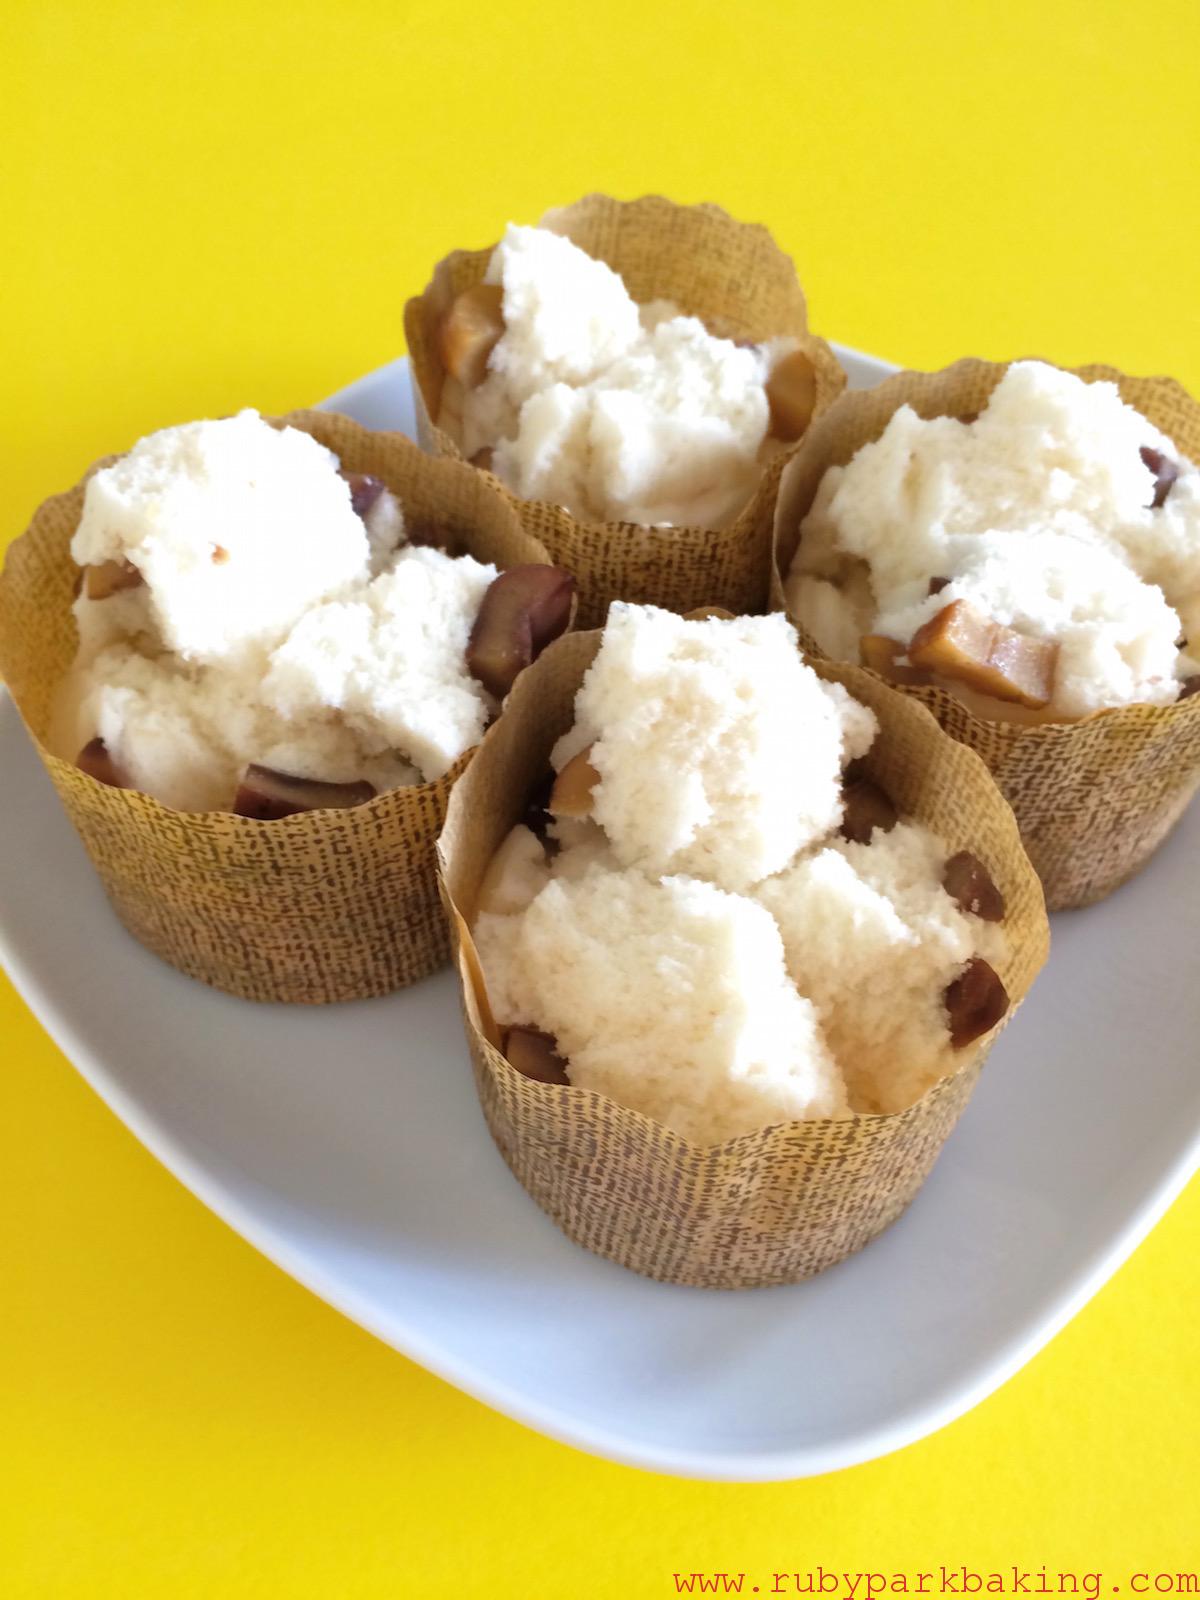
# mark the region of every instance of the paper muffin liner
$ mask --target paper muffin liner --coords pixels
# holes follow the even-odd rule
[[[793,264],[762,225],[739,223],[716,205],[684,206],[654,195],[626,202],[595,193],[546,215],[541,221],[617,271],[638,303],[667,298],[721,336],[757,342],[779,335],[792,335],[812,360],[817,374],[816,416],[829,407],[845,385],[846,376],[827,344],[808,331],[805,299]],[[761,612],[767,599],[772,512],[779,476],[787,453],[784,449],[764,467],[756,492],[734,522],[720,530],[689,526],[651,528],[627,522],[584,523],[547,501],[522,500],[493,478],[517,509],[526,527],[580,582],[580,626],[601,624],[613,598],[653,604],[681,612],[712,602],[740,612]],[[476,251],[456,250],[439,263],[425,292],[406,303],[405,322],[421,443],[434,454],[460,456],[459,443],[437,427],[444,375],[436,334],[454,297],[483,278],[494,247]]]
[[[1101,899],[1141,869],[1174,826],[1200,783],[1200,695],[1168,706],[1132,705],[1101,710],[1075,722],[1021,724],[982,717],[941,686],[904,686],[899,691],[926,705],[949,734],[980,754],[1016,813],[1028,853],[1042,880],[1049,910],[1083,907]],[[905,402],[921,416],[968,415],[983,408],[1008,366],[967,358],[935,373],[901,372],[872,390],[848,393],[808,431],[782,476],[776,513],[771,583],[772,606],[786,608],[784,582],[800,540],[800,527],[827,467],[848,462],[862,444],[880,437],[893,413]],[[1116,383],[1123,398],[1169,436],[1189,459],[1200,460],[1200,406],[1175,380],[1165,377],[1131,377],[1101,364],[1068,369],[1087,382],[1106,380]],[[819,660],[824,653],[797,622],[806,652]]]
[[[0,581],[0,671],[122,924],[146,947],[189,976],[248,999],[316,1003],[380,995],[416,981],[446,962],[450,949],[437,892],[434,847],[452,785],[471,759],[468,751],[441,780],[388,791],[353,809],[315,811],[266,822],[221,812],[179,812],[140,792],[107,787],[46,748],[55,691],[74,657],[78,638],[71,610],[77,573],[68,549],[82,509],[86,482],[100,462],[71,490],[42,504],[25,534],[10,547]],[[400,434],[371,432],[342,415],[299,410],[275,422],[301,428],[337,453],[346,470],[374,473],[398,494],[410,532],[427,535],[452,553],[468,553],[502,567],[548,561],[545,551],[483,478],[457,462],[433,460]]]
[[[497,846],[523,813],[527,796],[547,771],[552,744],[573,722],[575,693],[599,646],[599,631],[559,640],[523,677],[453,796],[438,849],[442,888],[455,933],[467,1037],[484,1116],[505,1161],[535,1201],[575,1243],[652,1278],[700,1287],[737,1288],[792,1282],[814,1274],[859,1250],[901,1214],[922,1184],[972,1092],[994,1034],[963,1056],[962,1065],[904,1112],[787,1123],[704,1147],[592,1090],[534,1083],[503,1058],[469,929],[484,872]],[[1049,937],[1040,885],[1023,850],[1012,814],[976,755],[944,735],[928,712],[859,669],[823,663],[816,669],[875,710],[882,729],[864,766],[889,792],[900,809],[935,828],[951,853],[970,848],[985,862],[1005,897],[1008,956],[997,966],[1016,1011],[1046,958]]]

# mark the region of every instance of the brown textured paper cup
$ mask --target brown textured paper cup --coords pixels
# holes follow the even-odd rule
[[[1041,877],[1050,910],[1081,907],[1098,901],[1138,871],[1166,837],[1200,784],[1200,695],[1165,707],[1137,705],[1105,709],[1073,722],[1020,724],[982,718],[949,691],[935,686],[904,686],[902,692],[927,705],[948,733],[980,754],[1016,813],[1028,853]],[[935,373],[901,372],[872,390],[848,393],[811,428],[782,475],[775,524],[770,601],[777,609],[786,607],[784,583],[800,540],[800,527],[827,467],[848,462],[862,444],[880,437],[893,413],[906,402],[921,416],[968,415],[981,409],[1008,367],[967,358]],[[1086,381],[1116,382],[1123,398],[1171,438],[1191,460],[1200,459],[1200,406],[1175,380],[1165,377],[1130,377],[1108,366],[1092,365],[1070,369]],[[816,659],[823,653],[801,628],[803,647]]]
[[[740,223],[715,205],[683,206],[654,195],[626,202],[595,193],[546,215],[541,221],[617,271],[638,303],[667,298],[723,336],[757,342],[779,335],[794,336],[813,362],[817,372],[816,416],[830,406],[845,384],[846,376],[827,344],[808,331],[805,299],[791,259],[780,250],[764,226]],[[785,451],[767,463],[754,496],[733,523],[719,531],[689,526],[651,528],[629,523],[580,523],[561,507],[509,495],[527,528],[580,582],[580,626],[601,624],[613,598],[655,604],[680,612],[713,602],[737,612],[761,612],[767,598],[772,511]],[[414,380],[419,439],[433,454],[460,456],[458,442],[436,426],[445,375],[438,347],[438,327],[455,296],[483,278],[494,247],[475,251],[457,250],[439,263],[426,290],[405,305],[405,327]]]
[[[54,694],[76,651],[77,637],[71,607],[77,571],[68,551],[83,505],[85,481],[41,505],[26,533],[11,546],[0,579],[0,671],[122,924],[144,945],[185,974],[249,999],[318,1003],[379,995],[414,982],[443,964],[450,951],[436,887],[434,847],[452,784],[470,760],[469,751],[438,781],[393,790],[353,809],[301,813],[268,823],[220,812],[191,813],[172,810],[143,793],[104,786],[46,748]],[[379,475],[400,498],[411,534],[426,531],[444,548],[504,566],[546,562],[546,553],[482,477],[458,463],[433,460],[400,434],[372,432],[341,415],[301,411],[280,419],[313,435],[338,454],[345,468]]]
[[[736,1288],[795,1282],[855,1253],[901,1214],[923,1182],[975,1086],[987,1046],[965,1053],[962,1066],[904,1112],[782,1124],[705,1148],[594,1091],[536,1083],[522,1076],[501,1056],[470,934],[479,885],[496,847],[521,815],[530,789],[547,772],[552,744],[572,723],[575,692],[599,645],[598,631],[560,640],[520,680],[500,722],[488,734],[452,797],[438,849],[443,892],[456,933],[467,1037],[485,1118],[504,1159],[534,1200],[576,1243],[649,1277],[701,1287]],[[820,676],[840,682],[878,714],[882,729],[865,767],[892,795],[901,810],[931,825],[952,852],[970,848],[986,862],[1006,899],[1009,954],[999,970],[1016,1010],[1047,957],[1048,931],[1041,888],[1022,848],[1011,812],[975,754],[945,736],[925,710],[858,668],[821,664]]]

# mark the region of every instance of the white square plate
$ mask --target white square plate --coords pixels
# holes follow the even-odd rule
[[[1200,984],[1200,809],[1193,809],[1148,869],[1101,906],[1055,918],[1053,957],[1031,998],[990,1057],[974,1101],[909,1213],[860,1255],[805,1285],[735,1294],[678,1289],[648,1282],[573,1247],[523,1194],[492,1145],[478,1110],[450,973],[387,999],[319,1010],[253,1005],[201,987],[161,964],[121,931],[8,701],[0,705],[4,827],[0,832],[0,957],[36,1015],[94,1089],[157,1157],[224,1220],[298,1280],[404,1354],[497,1409],[560,1440],[626,1463],[702,1478],[786,1479],[836,1469],[899,1448],[957,1417],[1008,1378],[1082,1306],[1152,1226],[1200,1162]],[[327,403],[372,425],[413,430],[407,365],[396,361]],[[842,351],[857,387],[870,386],[889,368]]]

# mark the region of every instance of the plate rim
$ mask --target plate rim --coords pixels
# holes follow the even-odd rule
[[[896,1419],[859,1428],[838,1441],[776,1449],[714,1451],[632,1443],[618,1432],[578,1420],[446,1352],[416,1327],[386,1322],[368,1297],[321,1270],[279,1230],[259,1217],[183,1147],[167,1127],[112,1075],[101,1056],[59,1010],[34,969],[19,952],[6,922],[0,917],[0,963],[36,1021],[96,1095],[161,1166],[229,1228],[296,1282],[382,1343],[488,1407],[558,1442],[629,1467],[703,1481],[740,1482],[790,1481],[835,1472],[895,1453],[957,1420],[1005,1384],[1077,1315],[1149,1234],[1200,1167],[1200,1126],[1158,1177],[1150,1194],[1064,1284],[1051,1310],[979,1366],[974,1378],[946,1395],[932,1397]],[[338,409],[383,375],[408,374],[408,359],[402,356],[353,381],[320,404],[320,409]],[[835,352],[878,378],[895,369],[890,363],[837,343]],[[2,685],[0,695],[11,718],[20,721]]]
[[[401,1342],[394,1327],[384,1327],[369,1300],[318,1270],[277,1231],[259,1219],[174,1141],[169,1131],[110,1075],[102,1060],[60,1013],[39,980],[13,947],[5,925],[0,921],[0,963],[35,1019],[96,1095],[161,1166],[244,1241],[323,1302],[387,1346],[492,1409],[556,1441],[630,1467],[704,1481],[747,1482],[790,1481],[832,1473],[892,1454],[956,1421],[1006,1383],[1074,1318],[1157,1224],[1200,1165],[1200,1130],[1164,1175],[1151,1196],[1077,1278],[1056,1309],[951,1396],[918,1407],[912,1416],[852,1434],[838,1445],[807,1446],[776,1451],[717,1452],[632,1446],[620,1434],[564,1419],[561,1413],[445,1354],[426,1336],[410,1326]]]

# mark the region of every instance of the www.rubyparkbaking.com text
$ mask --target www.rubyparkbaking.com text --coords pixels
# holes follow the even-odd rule
[[[1137,1572],[1122,1575],[1117,1583],[1097,1571],[1073,1573],[1014,1566],[997,1571],[984,1571],[965,1566],[940,1566],[932,1570],[907,1573],[833,1571],[822,1567],[807,1571],[777,1571],[762,1575],[736,1571],[674,1572],[668,1594],[719,1594],[803,1595],[833,1600],[877,1600],[896,1595],[953,1596],[999,1595],[1006,1596],[1082,1596],[1086,1600],[1100,1600],[1101,1595],[1165,1596],[1200,1595],[1200,1576],[1195,1572]]]

